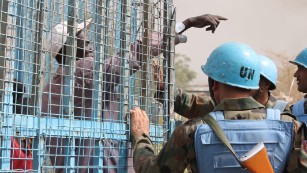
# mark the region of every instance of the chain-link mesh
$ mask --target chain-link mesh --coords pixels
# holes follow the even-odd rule
[[[0,75],[1,131],[0,172],[134,172],[132,162],[132,150],[130,141],[129,118],[129,111],[132,107],[139,106],[146,111],[150,119],[150,134],[156,151],[159,151],[168,138],[170,126],[170,118],[173,108],[174,67],[173,59],[174,55],[174,9],[171,1],[149,0],[0,0]]]

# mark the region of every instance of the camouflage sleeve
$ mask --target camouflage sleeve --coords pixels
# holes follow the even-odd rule
[[[211,97],[205,96],[199,96],[192,94],[191,94],[180,89],[176,89],[175,92],[174,97],[175,95],[174,101],[175,99],[174,106],[174,110],[176,113],[181,115],[189,119],[195,118],[198,117],[203,116],[213,111],[214,107],[214,103]]]
[[[290,173],[300,173],[307,172],[307,145],[305,137],[305,126],[303,126],[300,122],[293,120],[294,124],[295,122],[295,127],[294,131],[295,135],[294,143],[289,160],[287,167],[287,172]]]
[[[193,171],[197,169],[195,156],[194,145],[194,135],[196,127],[194,122],[191,126],[192,121],[188,121],[188,122],[177,127],[174,131],[172,135],[157,156],[154,153],[153,146],[149,137],[144,135],[136,140],[134,147],[133,159],[134,167],[136,173],[150,173],[148,172],[157,173],[161,172],[165,173],[169,173],[174,172],[179,173],[183,173],[188,164],[190,164]]]

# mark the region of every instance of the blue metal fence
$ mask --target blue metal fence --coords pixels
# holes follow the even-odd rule
[[[170,132],[173,104],[174,68],[173,64],[174,48],[174,10],[170,0],[28,0],[1,0],[0,5],[0,74],[1,106],[0,115],[1,129],[0,172],[133,172],[129,126],[129,110],[135,106],[139,106],[147,112],[150,119],[150,135],[157,151],[164,145]],[[80,34],[89,35],[89,41],[81,39]],[[152,49],[159,49],[159,55],[152,55]],[[85,49],[88,42],[93,49]],[[157,48],[153,42],[157,42],[161,46]],[[58,25],[61,30],[54,30]],[[82,58],[78,55],[83,52]],[[58,58],[64,61],[57,62]]]

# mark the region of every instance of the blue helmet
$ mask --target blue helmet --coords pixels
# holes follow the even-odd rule
[[[300,65],[304,67],[305,68],[307,68],[307,48],[306,48],[302,51],[301,51],[295,59],[296,60],[290,61],[289,62],[294,64],[296,65]]]
[[[212,52],[207,60],[206,64],[201,67],[204,73],[209,77],[218,82],[237,87],[241,88],[250,89],[259,89],[260,69],[260,65],[258,55],[252,48],[245,44],[233,42],[228,42],[230,43],[225,43],[218,47]]]
[[[277,68],[275,64],[272,60],[265,56],[261,55],[259,55],[259,56],[261,67],[260,73],[261,75],[272,83],[271,88],[270,86],[269,90],[273,90],[276,89],[277,75]]]

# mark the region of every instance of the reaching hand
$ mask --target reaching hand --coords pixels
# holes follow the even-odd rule
[[[202,28],[208,26],[210,27],[206,28],[206,31],[212,31],[212,33],[214,33],[220,22],[220,20],[229,20],[226,18],[221,16],[215,15],[206,14],[204,15],[193,17],[188,19],[183,22],[186,26],[186,29],[181,32],[181,33],[187,29],[191,27]]]
[[[147,115],[145,111],[142,110],[138,107],[134,108],[130,111],[131,128],[130,126],[131,135],[136,138],[137,138],[143,135],[144,134],[149,135],[149,120]]]

